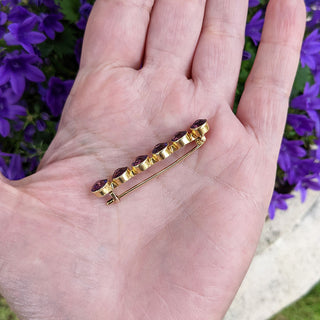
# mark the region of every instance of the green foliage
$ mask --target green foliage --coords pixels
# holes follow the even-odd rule
[[[53,49],[57,55],[61,58],[62,58],[66,55],[74,55],[74,49],[76,42],[77,38],[76,31],[75,29],[69,26],[66,26],[63,33],[58,33],[55,40],[50,40],[52,41]]]
[[[4,298],[0,296],[0,320],[18,320],[18,319],[12,311],[11,311]]]
[[[41,57],[45,58],[46,57],[50,56],[52,54],[56,54],[59,58],[63,58],[66,55],[74,55],[74,48],[76,43],[77,37],[77,33],[75,29],[67,25],[62,33],[56,33],[56,36],[54,40],[52,40],[48,38],[45,42],[38,45],[39,48],[41,53]]]
[[[56,4],[60,5],[61,9],[61,11],[64,15],[66,20],[70,22],[70,23],[74,23],[79,20],[79,15],[80,1],[78,0],[55,0]]]
[[[318,283],[307,295],[295,303],[285,309],[269,320],[320,320],[320,283]]]
[[[303,94],[305,83],[308,82],[311,84],[315,83],[314,82],[313,76],[310,70],[307,66],[303,68],[302,67],[300,63],[299,66],[295,79],[291,95],[294,96],[294,97],[298,95]]]

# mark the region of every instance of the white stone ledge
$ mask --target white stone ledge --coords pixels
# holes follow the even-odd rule
[[[299,197],[289,200],[289,209],[285,212],[277,211],[275,220],[266,222],[256,254],[245,278],[224,320],[266,320],[285,307],[298,299],[312,288],[320,279],[320,192],[309,192],[305,203],[301,205]]]

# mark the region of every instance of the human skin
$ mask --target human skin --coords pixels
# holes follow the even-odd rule
[[[242,0],[140,0],[97,0],[87,26],[80,69],[62,115],[58,131],[35,174],[17,182],[0,179],[0,291],[20,319],[50,319],[174,320],[221,319],[229,307],[253,257],[266,215],[274,184],[277,157],[286,118],[288,100],[298,63],[306,16],[303,0],[271,0],[268,6],[261,43],[236,115],[231,112],[241,63],[248,1]],[[197,118],[207,118],[210,126],[206,144],[190,157],[177,166],[126,197],[121,202],[107,207],[104,200],[96,198],[89,191],[96,179],[109,177],[116,168],[129,165],[138,155],[150,153],[155,144],[169,140],[176,131],[187,129]]]

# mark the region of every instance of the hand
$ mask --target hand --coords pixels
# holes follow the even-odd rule
[[[2,229],[0,240],[0,290],[20,319],[124,319],[193,319],[222,319],[244,276],[255,251],[273,189],[277,157],[286,117],[288,99],[298,63],[305,21],[305,8],[302,0],[271,0],[268,9],[261,44],[236,115],[231,112],[242,55],[248,1],[195,0],[157,0],[153,6],[153,0],[97,0],[87,26],[80,70],[64,110],[58,132],[43,159],[37,173],[18,182],[10,182],[1,177],[0,207],[0,222]],[[140,154],[149,154],[155,144],[168,140],[176,131],[186,129],[198,118],[207,118],[211,128],[204,146],[175,168],[126,197],[119,203],[106,207],[104,200],[95,198],[89,191],[96,179],[110,176],[116,168],[128,165]]]

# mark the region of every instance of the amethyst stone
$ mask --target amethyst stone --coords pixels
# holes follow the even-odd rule
[[[160,143],[156,145],[152,151],[153,154],[156,154],[165,149],[168,145],[168,143]]]
[[[138,156],[132,164],[133,167],[140,165],[142,163],[147,159],[148,155],[140,155],[142,156]]]
[[[112,177],[114,179],[119,177],[124,173],[127,171],[128,167],[124,167],[116,169]]]
[[[105,186],[107,184],[108,180],[106,179],[102,180],[100,180],[95,183],[92,187],[91,192],[95,192],[99,190]]]
[[[187,134],[187,131],[180,131],[179,133],[178,131],[172,139],[173,142],[176,142],[177,141]]]
[[[196,128],[200,127],[207,122],[207,119],[199,119],[197,120],[192,124],[190,128],[192,129],[196,129]]]

